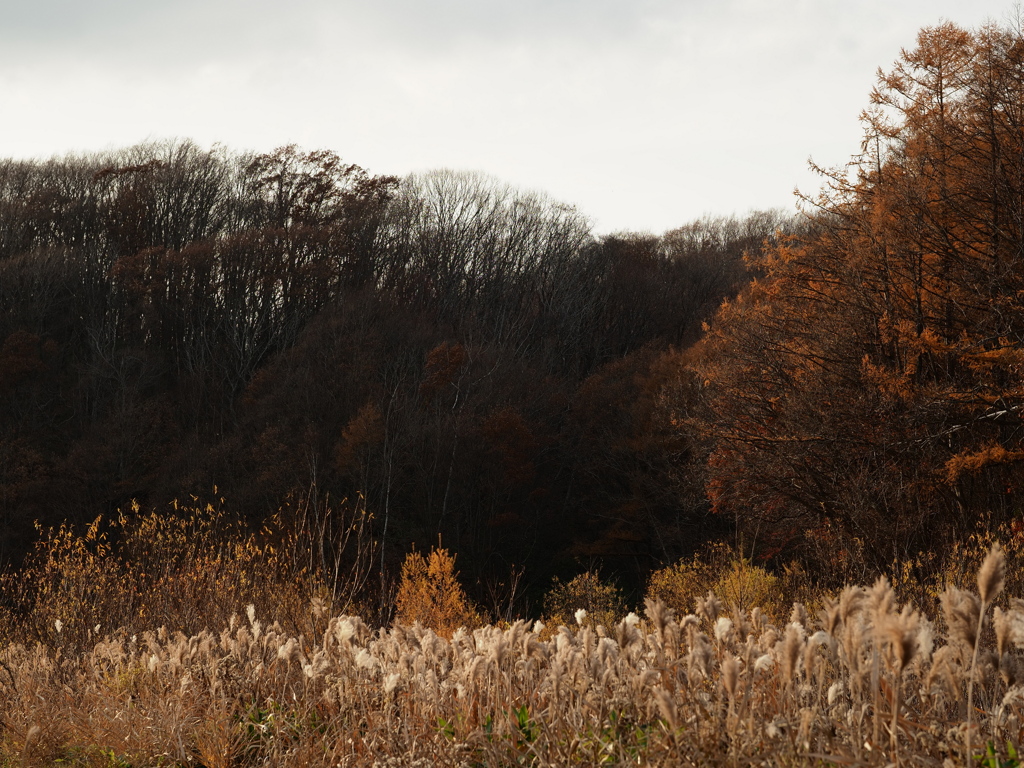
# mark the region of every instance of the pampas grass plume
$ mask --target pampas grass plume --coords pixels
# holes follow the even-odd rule
[[[727,617],[720,616],[714,624],[714,633],[717,641],[724,642],[727,638],[733,627],[733,621]]]
[[[920,616],[907,605],[899,614],[888,614],[879,628],[881,634],[890,645],[897,672],[902,673],[913,660],[919,651],[919,628]]]
[[[980,598],[985,605],[989,604],[1002,590],[1005,583],[1006,565],[1005,554],[997,541],[992,547],[980,569],[977,578]]]
[[[655,702],[662,716],[669,726],[673,731],[677,730],[679,726],[678,714],[676,704],[671,694],[663,688],[659,687],[653,691]]]
[[[981,606],[978,597],[970,593],[952,586],[948,586],[939,599],[949,631],[950,638],[972,650],[977,640],[978,628],[981,612]]]
[[[782,642],[781,655],[783,682],[787,684],[791,682],[797,668],[797,664],[802,651],[803,641],[801,625],[795,622],[788,625],[785,637]]]
[[[740,668],[740,662],[738,658],[730,655],[723,661],[721,671],[721,676],[723,686],[731,701],[735,701],[738,679]]]

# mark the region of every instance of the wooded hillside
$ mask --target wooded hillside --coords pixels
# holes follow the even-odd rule
[[[32,523],[83,522],[137,502],[160,511],[176,498],[224,498],[233,512],[254,525],[286,504],[347,500],[370,511],[385,565],[398,563],[410,546],[443,542],[461,554],[465,571],[481,581],[534,565],[543,578],[584,558],[602,558],[635,575],[691,549],[713,528],[690,462],[691,442],[670,424],[665,392],[677,390],[682,350],[700,336],[700,324],[749,278],[742,256],[788,223],[777,213],[755,214],[745,219],[705,219],[660,236],[628,234],[596,238],[582,214],[541,194],[519,191],[483,175],[441,171],[405,178],[376,177],[328,152],[285,147],[265,155],[238,154],[181,141],[135,147],[109,154],[0,165],[0,555],[15,563],[34,534]]]

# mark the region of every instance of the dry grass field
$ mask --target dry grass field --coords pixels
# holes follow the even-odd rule
[[[598,625],[580,609],[566,627],[523,622],[437,632],[417,622],[374,629],[355,616],[330,616],[322,599],[307,603],[305,625],[287,629],[252,605],[219,624],[211,603],[208,627],[187,633],[168,626],[141,631],[84,628],[74,615],[56,619],[46,640],[16,640],[7,616],[7,640],[0,653],[0,765],[7,766],[418,766],[651,766],[956,765],[1015,766],[1024,726],[1024,602],[1005,595],[1006,555],[994,544],[978,571],[975,589],[945,588],[934,618],[899,602],[888,580],[846,588],[812,612],[796,603],[787,619],[772,621],[762,610],[731,607],[711,593],[697,600],[693,614],[677,615],[660,600],[648,598],[644,617],[631,613],[612,625]]]

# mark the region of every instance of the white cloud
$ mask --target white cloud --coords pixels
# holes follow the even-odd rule
[[[808,155],[827,165],[841,163],[858,148],[857,115],[866,104],[877,66],[888,67],[903,46],[912,47],[917,29],[944,16],[969,26],[1004,12],[1002,3],[978,2],[968,17],[954,0],[894,4],[880,0],[730,0],[715,3],[660,0],[525,0],[517,4],[487,0],[339,0],[181,0],[161,3],[138,0],[0,0],[0,95],[6,114],[0,129],[0,154],[35,156],[128,144],[149,138],[180,136],[242,148],[268,149],[287,142],[333,149],[374,172],[401,173],[441,166],[478,169],[574,203],[605,231],[627,228],[661,231],[706,213],[791,205],[794,184],[810,191],[817,183],[805,168]]]

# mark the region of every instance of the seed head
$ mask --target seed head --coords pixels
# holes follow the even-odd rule
[[[1000,607],[996,606],[993,615],[993,624],[996,636],[997,651],[997,655],[1002,657],[1006,651],[1012,634],[1011,613],[1003,611]]]
[[[839,605],[839,620],[844,624],[848,624],[854,615],[858,613],[861,609],[866,596],[864,588],[857,586],[849,586],[844,588],[840,596]]]
[[[975,595],[952,586],[947,586],[940,599],[942,609],[949,630],[950,638],[972,650],[977,640],[977,636],[981,605],[979,598]]]
[[[314,616],[318,618],[322,618],[326,616],[329,610],[328,602],[319,596],[314,596],[310,602],[310,609]]]
[[[361,648],[356,655],[355,660],[357,667],[365,669],[373,669],[378,663],[376,659],[364,648]]]
[[[781,643],[781,661],[783,682],[790,683],[797,669],[797,663],[803,649],[803,630],[800,624],[793,622],[788,625],[785,637]]]
[[[385,677],[383,686],[385,693],[390,694],[399,684],[401,680],[401,675],[398,673],[390,673]]]
[[[660,599],[645,598],[645,614],[659,636],[663,638],[665,625],[672,619],[671,613]]]
[[[672,730],[678,729],[678,716],[675,702],[671,694],[663,688],[659,687],[654,690],[654,697],[657,707],[665,721],[667,722]]]
[[[906,606],[899,614],[891,613],[884,616],[881,623],[875,627],[882,640],[886,641],[890,649],[895,669],[898,675],[906,668],[918,653],[919,625],[920,615]]]
[[[1020,665],[1018,659],[1009,653],[1005,653],[998,660],[999,671],[1000,675],[1007,686],[1011,688],[1017,683],[1020,675]]]
[[[959,696],[960,692],[957,677],[958,669],[950,658],[952,650],[951,646],[943,646],[934,654],[932,665],[925,682],[925,688],[930,691],[938,681],[943,684],[951,696],[955,698]]]
[[[822,626],[827,633],[835,637],[841,622],[840,609],[840,602],[826,597],[824,609],[819,614]]]
[[[977,579],[980,597],[983,603],[987,605],[1000,593],[1004,586],[1006,567],[1005,554],[997,541],[991,549],[979,571]]]
[[[714,632],[716,639],[721,643],[726,639],[733,627],[732,619],[722,616],[717,619],[714,625]]]
[[[836,700],[843,691],[843,685],[842,681],[836,681],[828,688],[827,697],[828,705],[833,706]]]
[[[884,617],[894,611],[895,607],[895,595],[887,577],[881,575],[869,591],[868,596],[869,605],[874,614],[874,621],[877,626],[884,621]]]
[[[714,592],[709,590],[708,594],[703,600],[698,597],[696,607],[696,613],[702,616],[712,625],[716,622],[719,615],[723,607],[721,601],[715,596]]]
[[[816,665],[818,658],[818,649],[822,646],[830,646],[834,641],[827,632],[819,630],[810,637],[806,645],[804,652],[804,672],[806,680],[811,680],[814,674]]]
[[[734,656],[730,655],[722,662],[721,677],[723,686],[729,698],[734,701],[736,696],[736,692],[740,667],[739,659]]]

